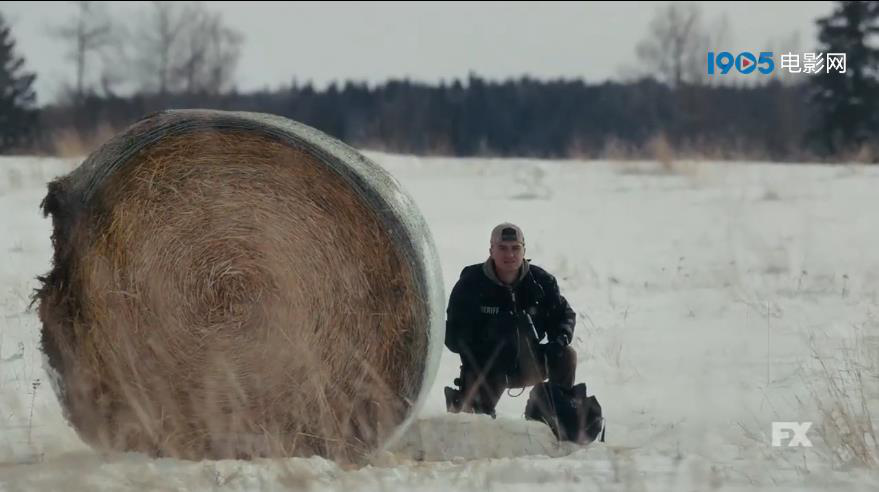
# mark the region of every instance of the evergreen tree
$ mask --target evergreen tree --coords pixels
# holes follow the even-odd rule
[[[817,103],[819,118],[818,135],[824,146],[824,150],[833,153],[855,150],[874,137],[879,127],[876,113],[879,108],[879,81],[876,76],[879,65],[879,49],[871,47],[871,38],[879,32],[879,1],[839,1],[831,15],[818,20],[820,49],[824,56],[823,61],[827,64],[827,53],[843,53],[847,56],[845,74],[833,69],[828,72],[826,68],[812,78],[814,89],[812,100]]]
[[[36,100],[36,95],[31,87],[37,75],[23,71],[25,60],[15,53],[15,41],[12,37],[10,27],[6,22],[4,18],[0,13],[0,153],[4,153],[14,148],[25,146],[31,143],[34,133],[36,122],[36,111],[34,107]]]

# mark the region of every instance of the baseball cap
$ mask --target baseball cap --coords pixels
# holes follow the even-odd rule
[[[519,227],[511,223],[501,223],[492,230],[490,241],[493,244],[503,241],[516,241],[524,245],[525,244],[523,231]]]

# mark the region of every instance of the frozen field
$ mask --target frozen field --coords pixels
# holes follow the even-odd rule
[[[411,192],[431,227],[440,254],[447,294],[464,266],[486,260],[490,228],[503,220],[519,224],[527,235],[527,258],[553,273],[578,316],[574,345],[579,355],[578,376],[601,401],[608,421],[607,441],[584,448],[557,445],[547,427],[522,418],[527,394],[501,399],[498,418],[446,414],[442,390],[457,374],[457,356],[446,351],[428,403],[404,440],[369,466],[352,470],[318,458],[194,463],[135,455],[101,456],[82,444],[64,419],[42,367],[37,316],[28,306],[36,276],[49,270],[51,224],[37,210],[48,180],[73,168],[77,161],[42,158],[0,158],[0,432],[0,491],[39,490],[504,490],[671,490],[879,490],[879,447],[872,432],[879,428],[879,167],[776,165],[752,163],[682,163],[670,169],[651,163],[423,158],[369,153]],[[813,422],[807,435],[814,447],[772,447],[772,421]]]

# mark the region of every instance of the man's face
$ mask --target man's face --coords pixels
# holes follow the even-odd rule
[[[494,262],[495,267],[498,273],[504,272],[508,273],[517,272],[521,266],[524,260],[525,248],[521,243],[514,241],[501,241],[492,245],[490,249],[490,255]]]

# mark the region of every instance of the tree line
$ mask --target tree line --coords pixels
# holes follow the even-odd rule
[[[879,30],[879,2],[837,2],[832,13],[818,20],[820,51],[848,53],[846,74],[817,74],[791,81],[783,77],[737,78],[724,82],[707,77],[705,54],[711,46],[722,46],[728,23],[722,19],[709,27],[693,4],[670,4],[660,8],[636,50],[641,68],[618,81],[594,84],[578,80],[540,80],[528,77],[499,81],[487,80],[474,73],[467,78],[437,85],[397,79],[375,86],[350,81],[321,88],[293,82],[277,90],[242,93],[234,88],[234,73],[244,36],[226,25],[221,17],[197,3],[153,2],[125,36],[129,44],[119,42],[119,30],[93,2],[76,2],[78,16],[53,32],[68,48],[75,75],[58,102],[37,109],[32,87],[35,75],[27,71],[9,27],[0,16],[0,90],[0,118],[0,151],[51,152],[59,134],[72,132],[84,140],[98,140],[110,129],[121,129],[146,114],[168,108],[208,108],[266,112],[288,117],[315,127],[357,147],[416,154],[563,157],[651,157],[658,140],[684,155],[726,159],[801,161],[851,159],[873,160],[872,142],[879,131],[877,80],[879,57],[870,40]],[[118,60],[131,60],[125,67]]]

